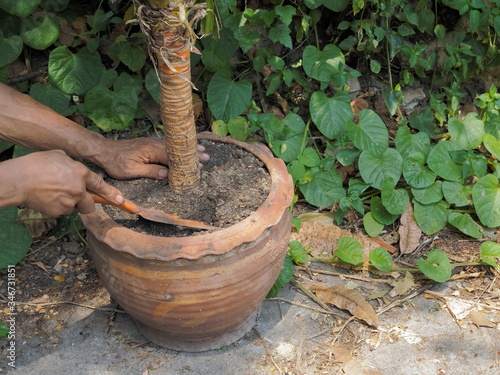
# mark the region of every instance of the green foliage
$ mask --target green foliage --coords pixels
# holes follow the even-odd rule
[[[285,258],[283,266],[279,274],[277,279],[271,289],[266,296],[266,298],[272,298],[276,297],[278,293],[282,286],[291,281],[293,277],[293,263],[290,257],[287,255]]]
[[[0,210],[0,228],[2,228],[0,232],[0,269],[6,268],[10,265],[15,265],[25,256],[30,248],[32,241],[31,235],[27,229],[16,223],[17,215],[18,211],[16,207],[8,207]]]
[[[425,274],[429,278],[438,282],[444,282],[448,280],[451,276],[451,265],[449,260],[445,253],[438,249],[434,249],[429,252],[427,256],[427,260],[422,259],[418,259],[417,262],[419,268],[421,272]]]

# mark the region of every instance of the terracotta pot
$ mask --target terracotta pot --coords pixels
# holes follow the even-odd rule
[[[242,143],[227,137],[223,138],[204,133],[199,138],[234,144],[252,153],[264,163],[270,175],[272,185],[268,197],[258,210],[237,224],[214,232],[187,237],[159,237],[136,232],[119,225],[98,206],[92,214],[81,216],[87,230],[90,251],[102,282],[120,306],[137,321],[140,332],[149,340],[166,348],[183,351],[202,351],[216,349],[234,342],[243,336],[255,325],[258,308],[278,276],[284,260],[291,231],[291,220],[289,209],[294,193],[292,180],[282,160],[273,157],[270,151],[263,145]]]

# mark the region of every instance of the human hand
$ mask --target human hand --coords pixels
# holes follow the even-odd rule
[[[81,213],[91,213],[95,207],[94,201],[87,191],[91,191],[118,204],[124,202],[120,191],[104,182],[100,176],[86,168],[83,164],[72,159],[60,150],[49,151],[33,153],[25,156],[3,162],[2,168],[8,167],[11,173],[9,177],[13,184],[17,185],[14,190],[17,195],[16,204],[24,204],[28,207],[49,216],[57,216],[71,213],[75,208]]]
[[[143,177],[162,180],[166,178],[169,170],[165,167],[168,165],[168,157],[165,150],[165,145],[164,141],[147,138],[135,138],[133,139],[116,140],[109,141],[102,155],[99,156],[99,163],[111,177],[118,179],[129,179]],[[204,153],[205,149],[202,145],[198,145],[198,153],[200,162],[204,162],[209,160],[209,155]]]

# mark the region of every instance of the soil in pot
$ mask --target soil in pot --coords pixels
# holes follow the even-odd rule
[[[262,162],[252,154],[231,144],[201,139],[199,143],[205,146],[207,152],[210,156],[210,161],[203,163],[200,187],[194,191],[186,194],[177,194],[172,191],[166,180],[162,181],[147,179],[139,179],[127,181],[120,181],[107,178],[107,182],[120,189],[126,198],[142,207],[160,209],[167,213],[177,215],[182,218],[199,221],[221,228],[228,227],[244,219],[259,208],[268,196],[271,184],[270,176]],[[132,215],[111,206],[104,206],[105,211],[119,224],[133,230],[152,235],[171,237],[175,237],[196,235],[200,230],[172,225],[167,225],[148,221],[136,215]]]

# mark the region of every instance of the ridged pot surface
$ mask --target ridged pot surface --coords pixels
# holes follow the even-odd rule
[[[275,158],[265,146],[258,144],[248,144],[202,132],[200,138],[234,144],[252,153],[265,164],[271,179],[271,190],[266,200],[256,212],[233,226],[210,233],[186,237],[159,237],[136,232],[119,225],[99,207],[91,214],[81,216],[87,229],[89,245],[94,262],[102,281],[112,297],[138,322],[138,327],[144,336],[157,344],[174,350],[197,351],[216,349],[232,343],[240,338],[254,326],[258,307],[278,276],[286,253],[291,230],[291,218],[288,210],[293,198],[293,183],[282,160]]]

